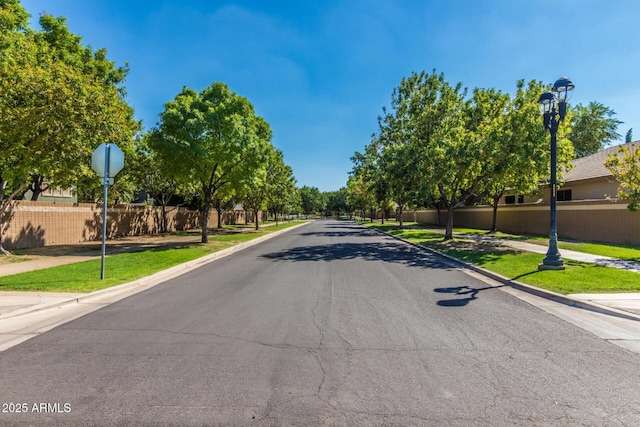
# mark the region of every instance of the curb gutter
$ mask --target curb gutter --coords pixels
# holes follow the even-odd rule
[[[271,233],[233,246],[169,268],[137,280],[103,289],[77,297],[70,298],[65,301],[60,301],[32,306],[0,315],[0,320],[14,318],[22,315],[71,304],[88,303],[98,299],[102,302],[111,303],[143,291],[159,284],[217,260],[285,233],[292,230],[310,224],[306,222],[301,224]]]
[[[544,298],[570,306],[580,308],[586,310],[617,317],[635,321],[640,321],[640,316],[632,313],[617,309],[593,302],[580,300],[564,295],[522,283],[464,261],[431,248],[410,241],[374,227],[367,227],[372,228],[381,233],[420,249],[429,252],[461,266],[516,289]]]

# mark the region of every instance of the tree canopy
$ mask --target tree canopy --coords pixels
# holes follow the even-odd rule
[[[367,180],[369,190],[388,194],[397,206],[401,219],[403,207],[427,202],[446,208],[449,215],[444,238],[452,238],[454,211],[469,202],[481,198],[497,201],[507,188],[524,193],[536,191],[539,185],[549,174],[548,136],[542,125],[535,100],[544,89],[543,84],[533,81],[526,85],[523,80],[518,82],[514,97],[496,90],[476,88],[471,93],[459,83],[452,85],[435,70],[431,73],[421,72],[402,79],[400,85],[392,93],[391,110],[378,119],[379,130],[363,153],[357,153],[352,157],[355,178]],[[571,143],[566,139],[566,125],[559,132],[559,164],[566,169],[573,154]]]
[[[246,182],[250,181],[265,159],[272,135],[268,123],[255,114],[252,104],[245,98],[231,91],[224,83],[217,82],[199,92],[186,87],[171,101],[165,104],[158,127],[152,130],[149,139],[149,147],[165,162],[172,162],[176,171],[176,179],[182,183],[197,182],[203,202],[202,211],[202,243],[207,242],[208,217],[212,201],[219,189],[226,185],[239,186]]]
[[[574,147],[576,157],[584,157],[595,153],[606,147],[607,145],[621,137],[617,132],[617,128],[622,122],[614,118],[615,112],[611,109],[598,102],[591,102],[586,106],[579,104],[572,108],[571,126],[571,130],[568,136]]]
[[[65,19],[44,15],[40,17],[41,32],[27,28],[29,16],[16,0],[0,0],[0,215],[6,219],[12,201],[30,185],[34,192],[40,192],[46,185],[68,187],[76,184],[91,173],[89,165],[92,151],[102,142],[112,142],[122,146],[131,144],[132,137],[140,125],[133,120],[133,109],[125,102],[123,82],[127,72],[127,67],[118,67],[106,58],[106,50],[95,51],[81,44],[81,38],[68,30]]]
[[[640,150],[636,144],[627,144],[620,147],[617,153],[609,156],[605,163],[605,165],[613,175],[620,183],[620,185],[617,196],[621,199],[630,201],[627,207],[630,211],[635,212],[640,211]]]

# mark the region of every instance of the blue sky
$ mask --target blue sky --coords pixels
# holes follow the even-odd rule
[[[147,130],[156,124],[164,103],[172,99],[185,85],[199,91],[217,80],[225,83],[235,92],[252,102],[258,114],[270,123],[274,135],[273,144],[284,152],[285,162],[292,167],[299,185],[317,186],[321,191],[333,191],[345,185],[352,166],[350,158],[355,151],[362,151],[377,128],[377,117],[389,103],[392,91],[410,72],[435,69],[453,84],[461,81],[465,87],[492,87],[512,94],[517,80],[541,80],[552,84],[559,76],[569,76],[576,86],[571,103],[600,102],[617,112],[615,117],[624,122],[617,130],[622,136],[633,127],[636,139],[640,139],[640,113],[637,108],[640,97],[640,32],[636,29],[640,15],[640,3],[636,0],[395,0],[295,0],[233,1],[199,0],[21,0],[36,27],[40,12],[67,17],[70,29],[94,48],[106,47],[110,59],[121,65],[127,62],[131,68],[126,83],[129,102]]]

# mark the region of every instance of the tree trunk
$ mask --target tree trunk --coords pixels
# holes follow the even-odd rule
[[[211,195],[209,191],[206,191],[204,199],[204,205],[202,209],[202,213],[201,228],[202,226],[201,241],[203,243],[208,243],[208,218],[211,205]]]
[[[31,183],[29,188],[32,192],[31,201],[37,201],[40,195],[50,187],[47,185],[43,187],[44,183],[44,177],[40,175],[34,175]]]
[[[495,196],[493,197],[493,201],[492,208],[493,206],[492,224],[490,229],[489,234],[494,234],[497,230],[497,219],[498,203],[501,196],[500,194],[499,196]]]
[[[217,218],[217,228],[220,229],[222,228],[222,216],[223,212],[221,207],[220,206],[216,206]]]
[[[455,207],[453,203],[451,203],[448,208],[448,215],[446,227],[444,240],[452,240],[453,236],[452,231],[454,223],[454,217]]]
[[[384,208],[382,209],[381,210],[381,224],[384,225],[385,217],[385,212]]]
[[[3,247],[3,233],[4,225],[1,221],[0,223],[0,256],[5,255],[11,255],[11,252],[7,250]],[[2,215],[1,213],[0,216]]]
[[[162,212],[161,230],[159,231],[162,233],[167,233],[168,223],[166,208],[166,204],[162,204],[161,212]]]
[[[497,214],[498,207],[496,203],[495,205],[492,206],[492,222],[491,227],[488,233],[489,234],[495,234],[496,230]]]
[[[402,229],[403,227],[403,205],[401,204],[398,205],[399,221],[399,228]]]
[[[256,231],[259,230],[259,220],[258,216],[259,210],[257,209],[254,210],[255,220],[255,229]]]

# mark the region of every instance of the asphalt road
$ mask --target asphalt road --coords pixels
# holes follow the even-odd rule
[[[601,339],[407,245],[354,224],[335,221],[319,221],[230,256],[63,325],[0,354],[0,425],[365,425],[640,425],[640,356]]]

